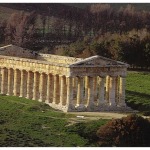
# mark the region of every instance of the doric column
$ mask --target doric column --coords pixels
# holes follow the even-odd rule
[[[24,87],[25,85],[25,71],[23,70],[21,70],[21,79],[20,92],[20,97],[25,97]]]
[[[72,78],[73,82],[72,80],[73,84],[72,82],[73,90],[73,99],[76,99],[77,95],[77,77],[74,77]]]
[[[93,105],[94,105],[94,92],[93,89],[94,91],[93,86],[94,86],[93,81],[94,80],[93,77],[89,77],[88,75],[87,80],[87,88],[88,86],[87,95],[87,106],[89,107]]]
[[[47,76],[47,92],[46,101],[47,103],[51,103],[50,99],[51,93],[51,89],[52,91],[51,87],[52,83],[52,76],[53,75],[49,74]]]
[[[98,87],[99,91],[98,104],[98,106],[100,106],[104,104],[106,104],[105,97],[104,99],[105,91],[105,86],[104,88],[105,81],[105,77],[104,76],[100,76],[98,82],[99,89]]]
[[[116,78],[116,90],[115,95],[116,99],[115,97],[116,101],[117,106],[118,105],[119,99],[119,86],[118,75]]]
[[[7,95],[13,95],[13,91],[12,88],[13,90],[12,84],[13,86],[13,69],[8,69],[8,86],[7,90],[8,88]]]
[[[7,94],[7,69],[6,68],[2,68],[1,71],[2,75],[1,86],[1,94]]]
[[[44,82],[44,73],[41,73],[40,76],[40,83],[39,88],[40,96],[39,101],[42,101],[40,102],[44,101],[44,85],[45,87]]]
[[[83,99],[83,77],[77,77],[77,89],[78,87],[77,92],[77,104],[75,105],[79,106],[82,102],[81,102]]]
[[[72,77],[68,77],[66,78],[67,80],[67,94],[66,105],[68,106],[68,110],[73,104],[73,92],[72,81]]]
[[[38,72],[34,72],[34,76],[33,89],[33,98],[31,99],[35,100],[38,100],[39,88],[39,73]]]
[[[84,98],[86,102],[88,98],[88,88],[89,80],[88,76],[85,76],[85,91]]]
[[[93,77],[93,83],[94,95],[94,100],[97,101],[97,77]]]
[[[32,81],[33,78],[32,73],[30,70],[27,75],[27,97],[25,98],[30,99],[32,99],[33,95],[31,94],[33,94]]]
[[[109,103],[109,90],[110,78],[109,76],[106,76],[106,91],[105,98],[107,103]]]
[[[122,76],[122,78],[120,75],[120,79],[119,92],[119,101],[118,105],[121,106],[126,106],[125,99],[125,86],[126,78]]]
[[[60,105],[64,105],[65,104],[64,100],[65,102],[65,87],[66,89],[65,83],[66,85],[65,81],[65,77],[63,76],[61,76],[60,87]]]
[[[58,95],[59,81],[59,76],[58,75],[54,75],[54,85],[53,98],[53,102],[54,104],[58,104],[58,99],[57,95]]]
[[[18,69],[15,69],[14,72],[14,96],[19,96],[20,90],[20,74]]]
[[[115,96],[116,90],[115,92],[116,82],[116,77],[112,76],[110,76],[110,84],[109,88],[110,86],[109,93],[109,102],[110,106],[116,106]]]

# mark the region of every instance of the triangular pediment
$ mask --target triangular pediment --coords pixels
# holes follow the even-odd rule
[[[99,66],[103,67],[110,66],[116,66],[119,65],[126,66],[128,65],[122,62],[118,61],[117,61],[104,57],[96,55],[97,56],[94,56],[81,60],[74,63],[69,66]]]

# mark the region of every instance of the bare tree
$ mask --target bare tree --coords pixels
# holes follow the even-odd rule
[[[12,43],[19,46],[23,46],[29,41],[30,41],[33,36],[35,27],[36,15],[36,13],[34,12],[29,13],[21,12],[22,13],[17,14],[19,13],[13,13],[10,17],[7,23],[5,31],[5,42],[8,43]]]

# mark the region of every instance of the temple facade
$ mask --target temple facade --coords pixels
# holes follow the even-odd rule
[[[47,104],[56,109],[61,110],[65,112],[72,111],[124,111],[128,109],[125,102],[125,85],[126,81],[127,69],[128,65],[122,62],[112,60],[98,55],[83,59],[84,58],[78,58],[39,53],[19,47],[12,45],[8,45],[0,48],[0,93],[4,94],[17,96],[39,101]]]

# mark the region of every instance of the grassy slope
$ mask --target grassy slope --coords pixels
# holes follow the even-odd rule
[[[47,105],[39,102],[11,96],[4,96],[0,95],[0,146],[93,146],[94,142],[90,140],[90,136],[98,127],[107,122],[107,120],[102,120],[94,121],[77,125],[67,126],[72,122],[72,118],[76,116],[63,113],[52,109]],[[129,72],[127,79],[127,93],[126,97],[128,104],[134,108],[145,110],[149,110],[150,106],[150,73],[137,73]]]
[[[23,98],[19,98],[11,96],[4,96],[0,95],[0,146],[56,146],[88,146],[88,145],[92,146],[92,143],[88,142],[90,141],[84,137],[79,135],[77,128],[77,127],[72,131],[68,125],[70,124],[71,120],[71,118],[76,116],[63,113],[62,112],[51,109],[48,105],[40,103],[36,101],[28,100]],[[106,122],[106,120],[98,120],[100,121],[95,121],[90,123],[86,123],[86,128],[91,128],[89,129],[95,130],[100,126]],[[84,131],[88,133],[89,130]],[[84,124],[81,126],[85,125],[85,122]]]
[[[143,111],[148,110],[146,111],[150,110],[150,73],[134,72],[129,72],[127,78],[126,97],[126,99],[129,104],[129,106],[131,106],[136,109]]]

